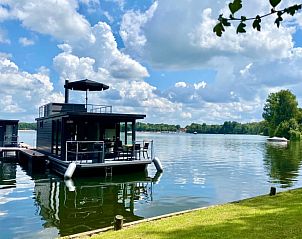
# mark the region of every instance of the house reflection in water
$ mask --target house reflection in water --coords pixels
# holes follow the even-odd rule
[[[132,178],[127,179],[123,178],[123,182],[118,179],[122,178],[112,178],[108,183],[103,179],[78,179],[73,182],[67,182],[67,184],[59,179],[45,179],[35,180],[35,199],[40,209],[39,213],[45,221],[44,227],[57,227],[61,236],[68,235],[104,227],[110,226],[114,216],[118,214],[123,215],[127,222],[143,219],[135,213],[135,202],[139,200],[148,201],[152,201],[152,179],[145,176],[144,177]]]
[[[1,160],[0,161],[0,189],[2,189],[15,188],[16,186],[16,163],[8,162]]]

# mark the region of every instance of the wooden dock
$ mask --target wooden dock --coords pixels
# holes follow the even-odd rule
[[[15,152],[16,154],[20,153],[24,154],[29,157],[43,158],[47,156],[43,154],[32,149],[17,147],[0,147],[0,155],[3,157],[5,157],[7,153],[11,152]]]
[[[18,147],[0,147],[0,157],[5,158],[3,159],[10,158],[12,156],[16,158],[20,164],[24,165],[27,168],[32,172],[35,169],[43,169],[46,164],[47,159],[48,159],[47,155],[40,153],[33,149],[30,149]],[[13,153],[13,155],[10,154]]]

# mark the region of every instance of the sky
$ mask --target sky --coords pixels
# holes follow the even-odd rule
[[[284,89],[289,89],[295,94],[300,106],[302,102],[302,10],[293,17],[285,17],[279,29],[274,25],[275,17],[268,17],[262,20],[262,31],[258,32],[251,28],[251,23],[247,23],[247,33],[237,35],[235,26],[229,27],[220,39],[212,32],[220,13],[228,14],[228,1],[198,0],[45,0],[0,0],[0,118],[9,119],[18,119],[23,122],[34,122],[40,106],[50,102],[64,102],[64,80],[73,81],[87,79],[97,81],[109,85],[110,89],[102,92],[88,92],[88,104],[113,105],[113,112],[147,114],[144,122],[176,124],[183,126],[193,123],[221,124],[225,121],[253,122],[262,120],[263,107],[268,94]],[[243,9],[239,11],[238,15],[254,16],[270,12],[269,0],[243,0]],[[85,92],[70,91],[70,103],[85,103]],[[290,0],[283,0],[281,7],[298,2]]]

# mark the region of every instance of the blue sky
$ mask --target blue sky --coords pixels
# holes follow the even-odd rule
[[[261,120],[262,109],[268,94],[283,89],[290,89],[297,97],[298,101],[302,102],[301,66],[302,54],[302,16],[301,12],[291,18],[286,17],[280,28],[276,28],[273,17],[262,20],[262,32],[255,32],[248,23],[246,34],[236,35],[234,27],[230,27],[221,38],[216,37],[212,30],[220,13],[226,13],[229,1],[193,0],[134,0],[130,1],[122,0],[0,0],[0,118],[18,119],[31,123],[38,114],[38,106],[50,102],[62,102],[64,98],[63,84],[66,79],[73,81],[87,78],[110,85],[110,90],[98,93],[89,92],[89,103],[113,105],[114,112],[147,114],[145,122],[177,124],[184,126],[193,122],[212,124],[226,121],[251,122]],[[252,1],[245,0],[240,14],[251,16],[270,11],[269,1],[258,0]],[[85,95],[80,92],[71,92],[71,102],[84,103]],[[294,3],[294,1],[284,0],[283,5]]]

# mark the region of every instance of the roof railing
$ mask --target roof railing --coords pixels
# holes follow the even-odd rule
[[[106,105],[101,105],[87,104],[87,112],[94,113],[112,113],[112,106]]]
[[[44,117],[46,117],[50,115],[57,114],[64,112],[79,112],[98,113],[112,113],[112,106],[106,105],[86,104],[88,105],[82,104],[74,104],[66,103],[68,104],[62,103],[50,103],[39,107],[39,118]]]

